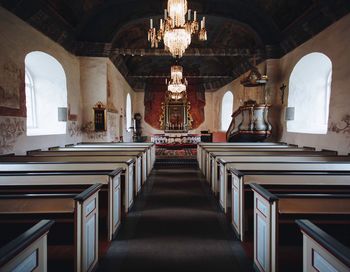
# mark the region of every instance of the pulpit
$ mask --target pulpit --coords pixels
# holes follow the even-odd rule
[[[254,101],[247,101],[238,110],[233,113],[232,117],[232,121],[227,132],[226,137],[228,142],[249,142],[262,141],[269,137],[271,133],[272,128],[268,120],[268,114],[270,105],[266,104],[258,104]]]

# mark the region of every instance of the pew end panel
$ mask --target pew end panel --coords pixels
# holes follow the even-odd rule
[[[336,271],[343,272],[350,271],[350,252],[349,248],[340,243],[335,239],[327,233],[312,223],[308,220],[296,220],[297,225],[298,225],[303,236],[303,272],[330,271]]]
[[[277,257],[275,254],[271,254],[271,252],[276,253],[276,236],[277,230],[275,226],[274,221],[276,221],[277,211],[277,203],[278,199],[272,194],[265,190],[259,185],[254,184],[250,184],[254,192],[254,268],[258,271],[270,271],[272,272],[277,271],[276,263]]]
[[[122,172],[122,168],[110,174],[109,193],[109,199],[108,218],[109,216],[108,223],[109,221],[108,227],[109,239],[110,241],[114,239],[121,224],[122,216],[122,180],[121,176]]]
[[[76,252],[75,263],[76,271],[82,271],[86,272],[94,270],[97,264],[98,260],[98,219],[99,191],[103,184],[95,184],[80,194],[75,197],[76,208],[75,219],[75,224],[76,228],[82,231],[75,231],[76,237]]]
[[[0,270],[4,272],[17,271],[34,271],[47,272],[47,236],[51,227],[55,222],[51,220],[41,220],[41,221],[29,229],[6,245],[0,248]]]
[[[297,227],[294,223],[294,220],[300,218],[312,218],[324,226],[339,224],[339,230],[344,231],[344,224],[349,224],[350,206],[350,201],[349,194],[340,191],[337,193],[306,193],[294,193],[288,192],[276,193],[272,193],[267,189],[260,185],[254,183],[250,185],[254,193],[254,265],[258,271],[298,271],[301,267],[302,257],[297,248],[302,246],[297,235]]]

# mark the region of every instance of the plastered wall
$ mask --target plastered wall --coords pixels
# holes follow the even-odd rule
[[[60,46],[12,14],[0,7],[0,116],[0,154],[14,152],[21,154],[30,149],[45,148],[52,146],[62,145],[72,142],[77,142],[81,140],[81,133],[76,129],[81,119],[82,100],[80,90],[80,78],[79,59],[65,50]],[[56,58],[62,65],[66,74],[67,80],[68,101],[70,114],[67,126],[67,133],[64,135],[40,136],[26,136],[25,84],[24,73],[25,69],[24,62],[26,55],[33,51],[42,51]]]
[[[122,135],[124,141],[132,141],[132,134],[126,130],[125,104],[128,92],[135,104],[135,93],[124,78],[108,58],[76,57],[38,31],[12,14],[0,7],[0,139],[0,154],[12,153],[23,154],[28,150],[57,146],[84,141],[119,141]],[[26,136],[26,119],[24,66],[25,55],[33,51],[42,51],[52,56],[58,60],[64,69],[67,80],[68,118],[66,134],[47,136]],[[98,133],[93,132],[93,106],[100,101],[107,106],[107,132]]]
[[[350,153],[350,92],[349,88],[350,84],[349,68],[350,56],[349,47],[350,49],[350,15],[347,15],[337,22],[313,38],[283,57],[280,61],[279,65],[280,75],[276,83],[279,87],[284,83],[287,87],[289,84],[289,77],[294,67],[301,58],[306,55],[313,52],[320,52],[328,56],[332,62],[333,67],[328,129],[328,133],[324,135],[293,133],[287,132],[286,127],[286,123],[284,120],[284,109],[287,105],[288,101],[288,88],[286,89],[285,98],[285,104],[281,105],[280,99],[280,94],[277,94],[278,98],[277,100],[282,109],[282,113],[279,120],[279,130],[278,138],[285,142],[309,146],[314,146],[318,149],[330,149],[339,151],[342,154]],[[313,111],[318,109],[309,109]]]

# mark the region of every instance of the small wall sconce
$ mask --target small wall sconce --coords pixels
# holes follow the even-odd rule
[[[295,117],[295,107],[288,107],[286,108],[285,117],[285,121],[293,121]]]
[[[67,107],[59,107],[58,110],[58,121],[61,122],[67,122],[67,120],[68,112]]]

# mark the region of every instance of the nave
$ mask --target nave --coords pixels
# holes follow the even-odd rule
[[[165,168],[157,169],[157,162],[141,195],[136,201],[133,208],[126,218],[119,234],[113,242],[107,254],[101,261],[98,271],[119,271],[123,272],[140,270],[145,271],[252,271],[252,265],[245,255],[240,243],[236,240],[225,216],[220,210],[216,201],[196,166],[192,168]]]

